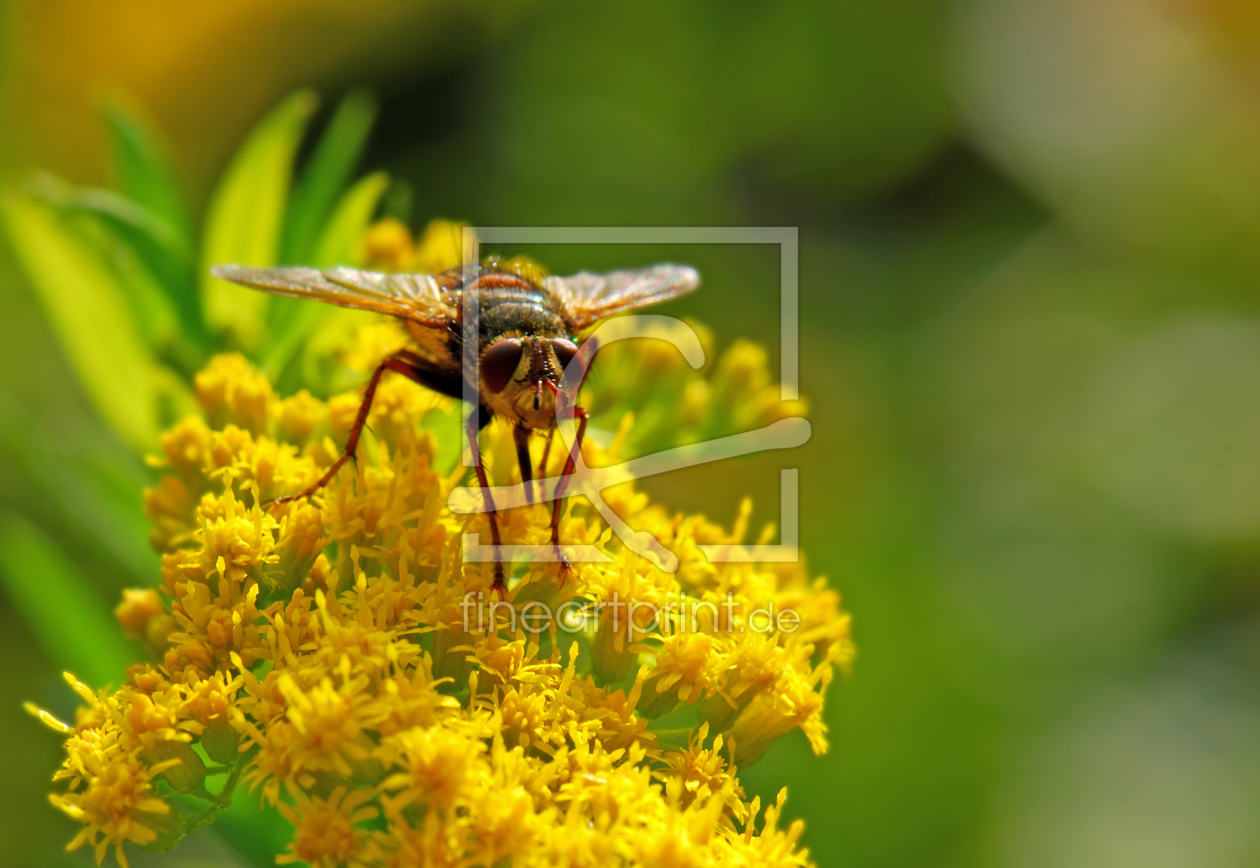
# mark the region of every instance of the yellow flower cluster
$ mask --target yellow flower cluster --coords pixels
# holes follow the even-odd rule
[[[555,563],[515,563],[506,602],[490,592],[493,565],[463,560],[465,534],[489,538],[486,515],[453,515],[447,498],[468,476],[449,444],[460,437],[458,406],[398,377],[382,381],[356,461],[314,498],[276,504],[274,498],[308,486],[336,456],[360,401],[355,392],[320,400],[304,392],[283,399],[242,356],[216,357],[194,383],[204,416],[187,418],[162,437],[161,480],[145,494],[154,545],[164,554],[160,587],[128,592],[116,612],[126,633],[146,643],[153,662],[131,668],[118,691],[96,693],[70,679],[87,704],[72,727],[40,714],[67,736],[68,759],[55,777],[66,785],[52,801],[84,827],[73,843],[94,845],[98,862],[111,844],[125,866],[124,841],[159,850],[215,816],[240,784],[279,809],[295,830],[281,861],[315,866],[498,865],[579,866],[806,865],[799,822],[777,829],[785,793],[762,813],[758,799],[747,800],[735,774],[781,735],[799,727],[818,753],[826,749],[822,696],[835,665],[845,666],[854,652],[838,595],[799,564],[708,563],[698,546],[743,542],[747,508],[733,531],[653,505],[628,481],[604,492],[607,502],[633,528],[651,533],[680,557],[678,571],[667,573],[626,549],[583,499],[567,500],[560,527],[563,542],[597,547],[606,561],[576,564],[577,574],[561,584]],[[549,506],[537,503],[501,513],[504,542],[542,544],[548,540]],[[519,481],[511,432],[494,424],[482,436],[490,477],[502,485]],[[368,326],[342,357],[364,370],[404,339],[393,325]],[[602,450],[590,437],[584,457],[591,467],[611,463],[622,436]],[[549,454],[547,474],[559,475],[564,457],[560,447]]]
[[[463,263],[462,251],[465,228],[460,224],[439,220],[432,221],[420,239],[416,242],[407,226],[394,218],[384,218],[369,227],[363,238],[360,258],[370,269],[379,271],[436,273]]]

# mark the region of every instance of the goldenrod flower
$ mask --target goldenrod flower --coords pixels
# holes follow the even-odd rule
[[[717,735],[709,749],[703,745],[708,740],[709,724],[705,722],[693,735],[686,749],[666,754],[664,760],[669,771],[664,775],[670,798],[675,800],[684,808],[697,799],[708,801],[712,796],[720,794],[737,818],[743,819],[745,808],[742,802],[743,791],[734,779],[729,761],[722,756],[724,744],[723,736]]]
[[[488,537],[485,515],[456,516],[446,504],[467,473],[456,461],[460,436],[458,406],[399,379],[382,383],[357,460],[310,500],[276,504],[272,499],[307,486],[336,456],[360,399],[354,391],[321,400],[304,391],[285,399],[240,355],[216,357],[195,381],[203,416],[184,420],[165,433],[155,465],[165,473],[145,498],[164,566],[157,590],[127,591],[117,615],[126,632],[147,642],[155,662],[132,669],[118,691],[94,693],[74,682],[87,705],[73,727],[41,716],[68,737],[56,805],[85,826],[72,845],[92,843],[99,859],[110,845],[166,846],[225,806],[238,779],[293,823],[294,841],[278,861],[324,866],[448,865],[805,865],[800,823],[777,830],[784,794],[759,822],[760,803],[746,801],[736,774],[781,735],[799,727],[818,753],[826,748],[822,698],[834,666],[846,666],[853,652],[838,596],[798,564],[710,563],[698,546],[742,544],[750,506],[731,530],[655,505],[628,480],[605,494],[629,525],[653,534],[679,556],[678,571],[668,573],[624,547],[585,501],[564,504],[561,539],[596,547],[606,561],[582,564],[561,587],[554,563],[515,564],[506,602],[491,593],[491,565],[463,560],[465,535]],[[589,466],[783,415],[759,349],[741,343],[702,374],[665,355],[634,360],[645,382],[670,384],[663,399],[621,383],[595,418],[617,435],[586,446]],[[404,339],[393,324],[372,324],[343,350],[342,362],[363,371]],[[549,506],[537,504],[503,512],[504,542],[544,544],[548,539]],[[511,431],[490,426],[483,451],[496,481],[517,482]],[[369,237],[369,254],[390,261],[423,253],[385,225]],[[176,791],[204,800],[206,810],[190,813]],[[546,472],[559,474],[564,449],[552,450]],[[449,246],[458,233],[445,227],[434,236]],[[766,621],[765,611],[794,615]]]
[[[337,787],[327,798],[311,797],[299,791],[295,806],[280,804],[280,812],[295,826],[295,836],[288,852],[277,856],[279,865],[303,860],[312,868],[365,868],[369,863],[363,859],[364,844],[369,833],[357,825],[378,815],[376,807],[364,805],[375,795],[371,790],[363,789],[347,793],[346,787]]]

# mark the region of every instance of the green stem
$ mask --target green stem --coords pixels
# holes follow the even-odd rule
[[[230,773],[221,791],[217,795],[208,791],[203,784],[196,796],[211,803],[207,808],[187,816],[182,820],[183,834],[187,835],[198,828],[213,822],[221,811],[230,805],[234,790],[238,782],[245,763],[241,760],[231,766]]]

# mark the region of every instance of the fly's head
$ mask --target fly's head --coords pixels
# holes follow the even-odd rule
[[[546,429],[554,425],[556,420],[556,401],[563,383],[565,369],[577,353],[578,347],[570,340],[560,337],[521,336],[501,338],[483,348],[480,361],[480,389],[482,401],[490,410],[530,429]]]

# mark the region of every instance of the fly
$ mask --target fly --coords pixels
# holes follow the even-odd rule
[[[466,389],[479,400],[466,426],[474,465],[487,510],[495,554],[493,589],[502,596],[506,593],[497,515],[478,445],[478,433],[497,415],[513,424],[514,442],[527,499],[533,503],[533,471],[529,447],[530,434],[544,431],[548,438],[540,468],[545,464],[560,407],[577,417],[577,433],[551,503],[550,540],[559,557],[562,583],[574,569],[560,547],[559,524],[564,488],[574,472],[587,424],[587,412],[576,404],[578,383],[566,388],[563,372],[578,353],[583,335],[602,319],[691,292],[700,284],[696,270],[685,266],[664,264],[643,269],[536,278],[520,269],[505,270],[492,258],[482,265],[434,274],[386,274],[353,269],[261,268],[227,265],[211,268],[213,276],[277,295],[320,301],[394,316],[404,323],[412,344],[386,357],[372,373],[343,451],[312,487],[277,500],[286,501],[310,496],[325,486],[355,453],[382,375],[391,370],[441,394],[462,400]],[[476,342],[464,341],[464,309],[477,311]]]

